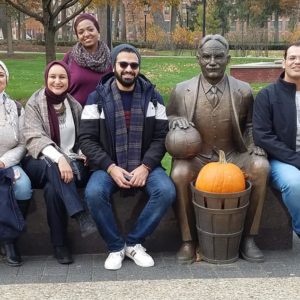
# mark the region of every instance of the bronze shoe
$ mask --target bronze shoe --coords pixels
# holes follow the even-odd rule
[[[176,255],[177,261],[180,264],[190,264],[194,262],[195,260],[196,249],[195,242],[193,241],[189,241],[187,242],[183,242],[179,250]]]
[[[240,248],[240,253],[243,259],[244,259],[250,262],[263,262],[264,260],[264,256],[260,249],[257,246],[254,240],[254,237],[252,236],[246,236],[242,241]]]

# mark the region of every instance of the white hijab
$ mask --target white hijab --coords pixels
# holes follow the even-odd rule
[[[3,91],[0,95],[0,98],[2,102],[4,105],[9,124],[14,128],[14,136],[17,141],[18,139],[18,135],[16,129],[16,122],[18,118],[18,115],[16,106],[14,102],[12,101],[8,101],[10,100],[8,95]],[[0,59],[0,67],[4,70],[6,77],[6,83],[8,83],[9,77],[9,73],[7,68],[5,64]]]
[[[0,60],[0,67],[2,68],[6,75],[6,83],[8,83],[9,79],[9,73],[7,68],[3,61]]]

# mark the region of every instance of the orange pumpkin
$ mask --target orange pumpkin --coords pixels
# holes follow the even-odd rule
[[[246,187],[245,178],[244,174],[238,166],[232,163],[227,163],[224,151],[220,150],[219,153],[219,161],[206,164],[200,171],[197,178],[195,188],[201,191],[216,193],[231,193],[243,191]]]

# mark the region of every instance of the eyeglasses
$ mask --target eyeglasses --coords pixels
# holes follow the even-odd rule
[[[139,63],[134,62],[130,63],[122,61],[120,62],[118,62],[121,68],[124,69],[126,69],[130,64],[131,69],[134,70],[138,69],[139,67]]]

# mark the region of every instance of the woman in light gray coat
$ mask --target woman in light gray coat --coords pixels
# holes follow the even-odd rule
[[[28,209],[29,201],[32,195],[31,184],[28,177],[19,164],[25,154],[26,150],[24,143],[23,131],[24,127],[24,110],[21,105],[21,104],[11,99],[5,92],[6,87],[9,79],[9,73],[5,64],[0,60],[0,170],[3,170],[12,167],[15,177],[13,186],[14,196],[23,215],[25,217]],[[21,265],[22,261],[16,245],[16,240],[8,238],[9,239],[1,240],[1,251],[5,256],[7,264],[13,266],[17,266]]]

